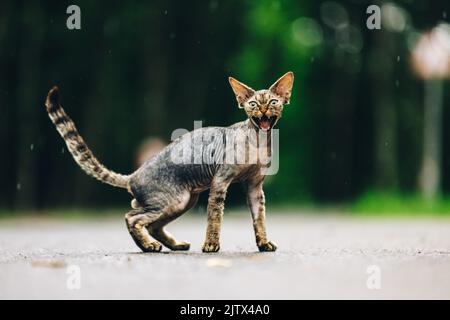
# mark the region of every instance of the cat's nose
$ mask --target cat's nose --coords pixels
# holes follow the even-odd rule
[[[266,107],[268,106],[262,106],[260,107],[260,111],[263,115],[264,114],[266,113],[268,108]]]

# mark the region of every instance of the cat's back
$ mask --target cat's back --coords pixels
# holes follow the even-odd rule
[[[150,184],[172,184],[194,190],[201,190],[207,188],[211,182],[212,178],[223,161],[225,149],[225,142],[227,131],[230,127],[204,127],[189,132],[179,137],[165,147],[162,151],[152,158],[148,160],[133,174],[130,180],[130,185],[134,190]]]

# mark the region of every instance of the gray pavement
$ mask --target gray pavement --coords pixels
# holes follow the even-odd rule
[[[123,299],[334,299],[411,299],[450,298],[450,219],[440,218],[360,218],[343,215],[298,214],[268,215],[268,231],[270,239],[278,244],[279,250],[275,253],[258,253],[254,244],[251,221],[248,213],[243,211],[225,215],[222,230],[221,252],[214,254],[202,254],[201,248],[206,226],[206,217],[187,214],[167,227],[180,240],[187,240],[192,243],[190,252],[171,252],[166,249],[161,253],[144,254],[139,252],[126,230],[122,215],[99,220],[59,219],[32,219],[0,220],[0,299],[35,298],[78,299],[82,298]],[[80,288],[76,287],[78,270]]]

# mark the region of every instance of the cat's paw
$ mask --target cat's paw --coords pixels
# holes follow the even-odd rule
[[[184,242],[180,242],[169,248],[172,250],[175,251],[186,251],[190,249],[190,243],[186,241],[182,241]]]
[[[220,248],[220,244],[217,242],[207,242],[209,241],[205,242],[202,248],[202,251],[206,253],[217,252],[218,252]]]
[[[159,242],[153,241],[155,242],[149,242],[144,244],[146,245],[142,245],[141,249],[145,252],[160,252],[162,248],[162,246]]]
[[[272,252],[276,251],[277,247],[275,243],[270,241],[267,241],[267,242],[260,244],[258,244],[258,248],[260,252]]]

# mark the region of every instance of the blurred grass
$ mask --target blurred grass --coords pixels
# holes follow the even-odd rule
[[[354,202],[348,206],[349,211],[354,214],[369,215],[378,215],[382,216],[395,215],[424,216],[450,216],[450,197],[441,197],[432,201],[425,199],[419,195],[415,194],[405,194],[388,192],[370,191],[360,197]]]

